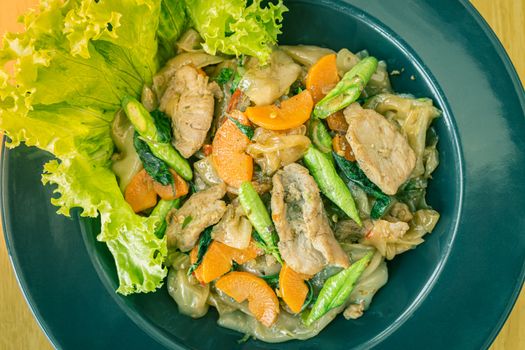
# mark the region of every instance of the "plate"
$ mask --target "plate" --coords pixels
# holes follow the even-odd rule
[[[353,52],[365,48],[375,56],[387,61],[389,68],[404,71],[392,80],[396,91],[431,97],[444,113],[436,125],[440,140],[439,146],[441,163],[429,188],[429,201],[442,215],[440,223],[424,244],[389,263],[390,281],[376,296],[370,309],[359,320],[349,321],[339,318],[317,337],[306,342],[294,341],[277,345],[253,341],[238,345],[239,333],[216,327],[215,311],[197,322],[179,314],[164,288],[153,294],[124,297],[115,294],[115,271],[105,246],[96,242],[97,221],[60,218],[49,203],[53,188],[40,186],[40,173],[48,154],[23,147],[3,152],[1,173],[1,192],[6,242],[18,278],[32,311],[55,346],[62,348],[125,348],[130,349],[189,348],[310,349],[369,348],[487,348],[495,337],[509,313],[523,283],[525,271],[525,223],[522,218],[525,166],[525,94],[511,63],[493,33],[469,3],[424,1],[371,2],[366,0],[330,1],[299,0],[286,2],[291,11],[287,16],[281,43],[321,44],[333,48],[349,47]]]

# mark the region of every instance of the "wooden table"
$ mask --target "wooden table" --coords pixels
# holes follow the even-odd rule
[[[23,350],[52,349],[51,345],[37,324],[24,299],[17,283],[7,255],[3,234],[0,233],[0,350],[15,349]],[[511,57],[522,79],[525,83],[525,0],[471,0],[498,35]],[[491,348],[493,350],[506,350],[525,349],[525,289],[521,294],[517,303],[510,317]],[[16,18],[30,6],[35,4],[37,0],[0,0],[0,37],[6,31],[12,31],[20,29],[16,22]]]

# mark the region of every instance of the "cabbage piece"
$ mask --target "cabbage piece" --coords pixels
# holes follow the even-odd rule
[[[243,54],[257,57],[262,64],[266,63],[271,53],[271,47],[277,43],[277,35],[281,33],[283,14],[287,9],[280,0],[277,4],[269,3],[267,7],[261,9],[261,0],[255,0],[247,7],[247,0],[185,0],[189,15],[193,24],[205,41],[202,46],[206,52],[215,55],[218,51],[226,54],[239,56]]]
[[[309,67],[316,63],[319,59],[327,55],[336,53],[333,50],[326,48],[310,45],[298,45],[292,46],[282,45],[278,47],[287,54],[295,61],[304,66]]]
[[[411,147],[416,154],[416,164],[411,176],[414,178],[425,174],[425,155],[427,131],[434,119],[438,117],[441,113],[438,109],[433,106],[432,100],[425,98],[417,99],[405,96],[389,94],[381,94],[372,98],[366,102],[365,108],[373,109],[382,114],[390,120],[395,122],[399,125],[406,136]],[[434,154],[433,167],[435,170],[437,159],[437,154]]]
[[[401,221],[395,222],[390,222],[385,220],[381,220],[365,223],[369,228],[369,233],[361,240],[361,244],[374,246],[386,259],[391,260],[397,255],[414,248],[424,241],[422,237],[433,230],[439,219],[439,213],[430,209],[422,209],[415,212],[412,219],[409,224]]]
[[[15,64],[14,75],[0,68],[0,128],[11,141],[7,146],[14,147],[23,142],[54,154],[57,159],[45,164],[42,181],[57,185],[52,203],[59,207],[58,212],[68,216],[71,208],[78,207],[82,209],[81,216],[101,218],[101,232],[96,239],[106,243],[114,257],[119,280],[118,293],[150,292],[161,286],[168,271],[162,265],[167,252],[166,241],[155,236],[156,220],[137,216],[125,201],[118,185],[115,175],[110,169],[114,145],[111,138],[111,123],[124,95],[139,96],[144,84],[149,84],[157,67],[157,30],[161,8],[161,0],[121,0],[109,1],[73,0],[69,1],[49,0],[41,5],[39,11],[31,12],[23,18],[27,32],[6,35],[0,49],[0,67],[12,60]]]
[[[261,168],[265,175],[271,175],[276,172],[279,168],[295,162],[303,157],[311,143],[309,138],[305,136],[306,130],[306,126],[303,126],[283,132],[273,131],[262,128],[257,128],[252,139],[253,143],[248,146],[246,153],[254,158],[254,160]]]
[[[249,60],[246,66],[248,68],[239,84],[239,88],[257,105],[268,105],[272,104],[289,90],[292,85],[299,77],[303,69],[297,64],[286,54],[281,50],[275,50],[271,55],[268,65],[261,66],[259,61],[256,59]]]

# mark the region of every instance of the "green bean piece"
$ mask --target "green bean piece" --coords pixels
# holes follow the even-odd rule
[[[160,200],[151,213],[149,219],[154,221],[156,227],[155,234],[158,238],[162,238],[164,236],[167,226],[166,217],[169,212],[172,208],[176,208],[180,207],[180,202],[181,202],[180,198],[173,200]]]
[[[239,189],[239,200],[248,218],[264,243],[264,249],[267,253],[272,255],[281,263],[283,262],[277,246],[278,240],[278,236],[273,223],[265,206],[258,194],[250,182],[243,182]]]
[[[131,122],[141,137],[148,145],[152,153],[167,164],[186,180],[191,180],[193,175],[192,170],[187,160],[182,157],[173,147],[170,142],[163,142],[163,141],[158,132],[153,118],[140,102],[130,96],[126,96],[122,101],[122,107]]]
[[[324,119],[336,112],[345,108],[358,99],[377,68],[378,62],[376,58],[370,56],[363,59],[347,73],[343,77],[339,83],[320,101],[316,105],[314,109],[314,116],[321,119]]]
[[[352,219],[358,224],[362,225],[355,202],[349,189],[337,172],[334,165],[325,154],[320,151],[313,146],[310,146],[304,157],[304,161],[311,173],[323,194],[327,197],[342,210]]]
[[[308,326],[323,316],[329,311],[342,305],[347,301],[356,283],[372,259],[374,252],[369,252],[368,254],[345,269],[333,276],[327,279],[322,288],[317,299],[310,312],[305,318],[304,323]]]
[[[326,154],[331,154],[332,150],[332,138],[322,120],[317,119],[313,119],[310,121],[309,134],[310,138],[315,146],[322,152]]]

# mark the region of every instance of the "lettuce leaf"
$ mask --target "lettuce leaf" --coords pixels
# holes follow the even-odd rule
[[[156,221],[136,215],[125,201],[110,166],[114,146],[110,134],[110,124],[124,94],[139,96],[144,83],[150,83],[159,63],[157,33],[161,16],[162,0],[114,0],[110,1],[72,0],[64,2],[60,0],[42,0],[39,10],[28,14],[23,19],[26,29],[24,33],[6,35],[0,48],[0,128],[10,139],[9,148],[23,143],[51,152],[57,158],[44,166],[43,183],[55,184],[57,196],[51,200],[61,214],[68,216],[71,208],[80,207],[84,217],[101,217],[101,231],[96,239],[106,242],[115,260],[120,284],[117,291],[123,294],[152,291],[161,286],[167,272],[162,263],[167,253],[166,241],[155,236]],[[171,32],[168,40],[175,39],[183,28],[178,26]],[[2,68],[8,62],[14,62],[14,73]]]
[[[270,2],[266,8],[261,8],[261,0],[255,0],[248,7],[246,0],[185,0],[188,14],[194,26],[205,40],[203,47],[206,52],[215,55],[218,51],[224,53],[238,56],[244,54],[257,57],[262,64],[266,63],[272,51],[272,45],[277,44],[277,35],[281,33],[283,14],[287,9],[281,0],[276,4]]]

